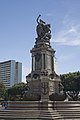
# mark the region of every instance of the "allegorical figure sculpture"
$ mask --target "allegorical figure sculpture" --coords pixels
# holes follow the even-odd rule
[[[40,19],[39,21],[39,19],[41,15],[39,15],[37,19],[37,22],[38,24],[36,29],[37,33],[38,39],[43,39],[48,40],[52,37],[51,36],[50,24],[46,24],[43,20]]]

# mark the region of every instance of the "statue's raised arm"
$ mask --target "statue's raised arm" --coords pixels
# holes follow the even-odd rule
[[[39,13],[39,17],[38,15],[36,22],[37,20],[38,25],[39,23],[39,19],[41,15]]]

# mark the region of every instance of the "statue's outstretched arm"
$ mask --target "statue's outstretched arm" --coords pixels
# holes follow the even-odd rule
[[[38,15],[36,22],[37,20],[38,25],[39,24],[39,20],[38,22],[40,16],[41,16],[39,13],[39,17]]]

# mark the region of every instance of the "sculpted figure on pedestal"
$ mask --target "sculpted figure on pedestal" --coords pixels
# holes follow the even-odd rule
[[[39,19],[41,15],[39,15],[37,19],[37,22],[38,24],[36,28],[37,34],[39,39],[50,39],[51,37],[51,35],[50,24],[46,24],[43,20],[40,19],[39,21]]]

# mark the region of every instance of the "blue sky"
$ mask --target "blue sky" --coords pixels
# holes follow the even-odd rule
[[[0,0],[0,62],[7,60],[15,60],[21,62],[22,62],[23,68],[23,81],[25,81],[25,76],[29,73],[31,66],[31,56],[30,51],[34,45],[36,36],[36,24],[37,26],[36,19],[39,14],[43,15],[41,17],[46,23],[50,23],[51,25],[52,36],[51,41],[51,45],[56,51],[56,55],[58,62],[58,73],[61,74],[71,72],[80,71],[80,0]]]

